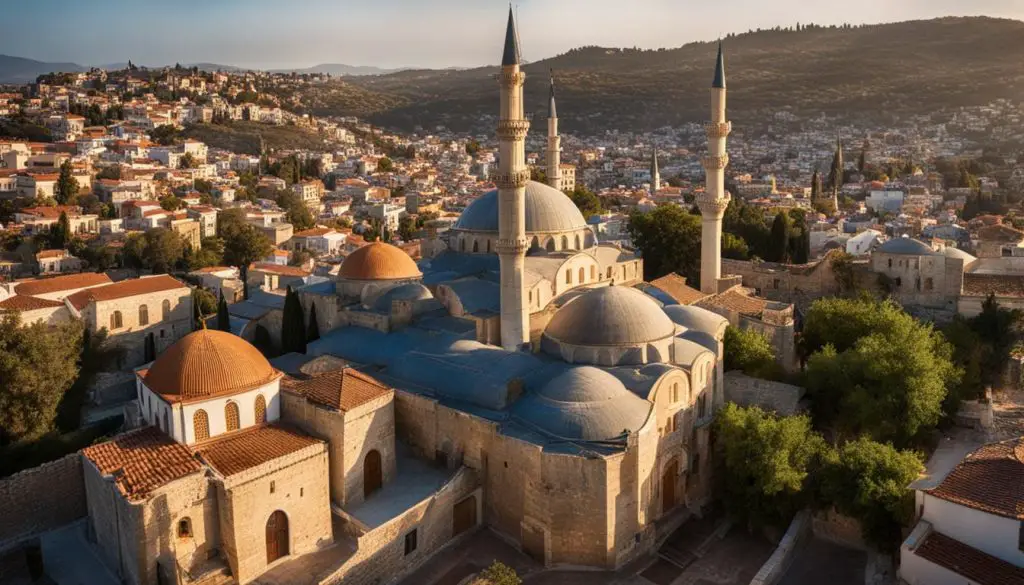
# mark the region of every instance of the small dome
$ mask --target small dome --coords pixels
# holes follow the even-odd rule
[[[580,211],[568,196],[553,187],[531,180],[526,186],[525,201],[525,230],[527,234],[542,233],[570,232],[587,228],[587,224]],[[469,204],[452,229],[481,232],[498,232],[498,190],[493,190],[484,194]]]
[[[947,257],[959,259],[963,260],[965,266],[970,263],[975,261],[977,258],[962,250],[951,246],[948,246],[943,249],[942,254]]]
[[[545,335],[555,341],[576,346],[628,346],[656,341],[674,335],[675,327],[658,303],[645,294],[631,287],[609,286],[588,291],[574,299],[557,311],[545,329]]]
[[[625,388],[621,381],[611,374],[595,367],[584,366],[570,369],[552,379],[539,391],[527,393],[513,407],[515,416],[559,438],[574,440],[593,441],[622,440],[624,433],[639,431],[650,415],[651,404]]]
[[[665,307],[663,311],[672,322],[687,329],[707,334],[717,338],[724,333],[724,329],[728,326],[728,320],[724,317],[707,309],[690,305],[673,305]]]
[[[153,363],[145,375],[144,384],[151,390],[174,400],[191,400],[240,393],[268,384],[281,375],[254,346],[241,338],[227,332],[203,329],[189,334],[164,351]]]
[[[339,270],[338,275],[342,278],[356,280],[390,280],[412,278],[420,278],[422,274],[416,264],[408,254],[399,248],[383,242],[374,242],[358,249],[346,257]]]
[[[883,253],[902,255],[915,255],[919,256],[934,255],[938,255],[933,249],[926,244],[918,240],[907,237],[901,237],[892,239],[882,244],[876,251]]]
[[[392,306],[392,302],[398,300],[407,300],[412,301],[433,299],[433,295],[428,288],[418,283],[410,283],[391,288],[377,298],[373,306],[376,311],[390,311]]]

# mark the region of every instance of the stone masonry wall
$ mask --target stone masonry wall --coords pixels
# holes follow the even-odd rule
[[[73,453],[55,461],[30,469],[0,480],[0,551],[15,546],[24,541],[85,516],[87,512],[81,455]]]

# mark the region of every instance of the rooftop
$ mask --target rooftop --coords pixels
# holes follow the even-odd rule
[[[706,295],[698,290],[693,288],[686,284],[686,279],[675,273],[670,274],[654,280],[649,283],[669,295],[673,300],[682,305],[690,305],[704,298]]]
[[[277,424],[269,424],[249,428],[218,437],[200,444],[195,449],[200,458],[221,475],[227,477],[296,452],[316,444],[323,444],[321,440],[308,436],[288,426]]]
[[[151,277],[132,279],[93,288],[85,289],[71,295],[67,298],[76,309],[81,310],[91,302],[96,301],[107,301],[178,289],[188,289],[187,285],[167,275],[160,275]]]
[[[41,309],[63,307],[64,303],[59,301],[55,301],[17,294],[0,301],[0,312],[17,311],[29,311]]]
[[[1019,438],[985,445],[965,457],[938,486],[928,491],[933,496],[988,513],[1016,519],[1024,520],[1024,439]]]
[[[56,292],[98,286],[112,283],[111,279],[104,273],[81,273],[45,278],[36,279],[18,283],[15,290],[20,295],[34,296]]]
[[[95,465],[102,475],[115,475],[115,482],[120,492],[130,501],[142,500],[155,490],[170,482],[202,471],[202,466],[193,456],[188,448],[176,442],[157,428],[152,426],[120,435],[108,441],[87,447],[81,453]]]
[[[317,375],[307,379],[287,378],[283,384],[286,388],[304,396],[312,402],[341,411],[349,411],[375,399],[392,393],[390,388],[369,375],[352,368],[341,369]]]
[[[1015,566],[1005,561],[974,548],[938,532],[932,531],[914,552],[916,555],[966,578],[971,582],[981,585],[1018,585],[1024,582],[1024,568]]]

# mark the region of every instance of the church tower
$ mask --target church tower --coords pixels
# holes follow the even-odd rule
[[[523,91],[525,73],[520,70],[520,56],[513,12],[510,5],[499,83],[500,87],[500,108],[497,134],[499,145],[499,166],[497,175],[493,177],[498,189],[499,208],[498,213],[499,235],[496,247],[500,263],[501,346],[508,351],[517,350],[529,341],[529,313],[524,290],[525,254],[527,247],[525,228],[525,193],[530,174],[525,161],[525,139],[530,125],[524,114]]]
[[[652,196],[657,193],[661,185],[659,168],[658,163],[658,158],[657,149],[655,146],[652,151],[652,159],[650,172],[651,178],[651,186],[650,193]]]
[[[711,90],[711,120],[705,123],[705,129],[708,140],[708,153],[702,160],[706,178],[705,191],[697,196],[696,203],[702,215],[701,271],[700,291],[706,294],[718,293],[718,281],[721,277],[721,246],[722,224],[724,213],[731,198],[725,189],[725,169],[729,161],[726,149],[726,139],[731,131],[731,123],[726,120],[726,85],[722,45],[719,43],[715,74]]]
[[[560,138],[558,132],[558,122],[555,99],[555,90],[553,72],[552,70],[550,80],[550,91],[548,125],[547,145],[546,156],[546,172],[547,184],[555,189],[562,190],[560,154],[561,153],[560,142]]]

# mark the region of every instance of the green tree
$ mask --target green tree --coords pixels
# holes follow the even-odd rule
[[[749,257],[749,249],[747,244],[742,237],[727,232],[723,232],[722,237],[722,256],[725,258],[739,260],[747,260]]]
[[[489,566],[489,567],[480,573],[481,577],[486,580],[489,585],[521,585],[522,581],[514,570],[510,567],[496,560]]]
[[[603,207],[600,199],[591,191],[578,183],[572,192],[568,193],[570,198],[580,211],[585,219],[603,212]]]
[[[393,161],[389,157],[385,156],[378,160],[377,171],[383,173],[392,172],[394,168]]]
[[[466,144],[465,149],[466,153],[471,157],[475,157],[479,151],[481,147],[480,143],[474,139],[470,139]]]
[[[971,327],[984,342],[982,358],[982,380],[984,384],[994,385],[1001,379],[1009,358],[1009,353],[1018,336],[1021,323],[1024,318],[1024,312],[1018,309],[1008,310],[999,306],[994,293],[990,293],[982,305],[982,311],[970,321]]]
[[[635,212],[630,215],[628,229],[633,242],[642,253],[644,260],[644,279],[650,281],[675,271],[685,277],[690,282],[697,282],[699,278],[699,270],[701,235],[701,219],[676,205],[662,205],[649,212]]]
[[[0,316],[0,378],[3,382],[3,390],[0,394],[0,444],[35,439],[52,430],[59,404],[79,374],[78,360],[82,349],[83,327],[80,321],[73,320],[49,326],[40,321],[23,326],[18,314],[9,313]]]
[[[201,245],[198,250],[194,250],[190,247],[186,248],[184,259],[189,271],[208,267],[223,265],[224,243],[222,239],[218,237],[206,237],[201,240]]]
[[[239,268],[244,287],[245,298],[248,298],[248,287],[247,278],[249,265],[266,257],[272,252],[273,246],[268,238],[257,228],[245,222],[243,210],[229,210],[218,214],[218,232],[224,243],[224,253],[223,257],[225,263]]]
[[[227,303],[222,290],[217,303],[216,311],[217,315],[217,329],[223,331],[230,332],[230,328],[229,313]]]
[[[789,217],[784,211],[780,211],[776,215],[771,227],[770,238],[768,249],[768,255],[764,258],[771,262],[787,262],[789,259],[789,242],[791,226]]]
[[[742,238],[749,248],[749,254],[762,258],[769,258],[768,246],[770,237],[770,229],[765,220],[763,212],[758,208],[745,202],[742,198],[734,195],[728,205],[723,218],[723,233],[730,233]]]
[[[821,472],[819,501],[833,506],[841,513],[859,520],[865,540],[882,550],[893,550],[899,546],[902,527],[911,525],[914,517],[914,496],[908,485],[919,477],[924,468],[918,455],[909,451],[899,451],[890,445],[875,442],[863,437],[845,444],[829,456]]]
[[[193,305],[198,308],[198,313],[204,317],[214,314],[218,309],[218,298],[211,292],[204,288],[197,287],[193,289]]]
[[[806,416],[777,417],[756,407],[745,408],[729,402],[716,416],[714,425],[717,491],[730,514],[751,527],[784,526],[796,512],[810,503],[813,491],[804,489],[809,483],[809,477],[819,466],[827,447],[822,438],[811,430],[811,420]]]
[[[179,130],[172,125],[167,124],[156,127],[150,133],[151,139],[161,145],[168,146],[176,143],[180,136]]]
[[[152,270],[155,275],[172,271],[183,260],[186,244],[177,232],[167,228],[156,228],[147,231],[144,236],[145,242],[144,264]]]
[[[184,202],[173,194],[170,194],[160,200],[160,204],[163,209],[167,211],[176,211],[184,206]]]
[[[319,329],[317,320],[316,305],[315,303],[311,303],[309,317],[309,321],[306,334],[306,339],[307,343],[320,339]]]
[[[49,244],[52,249],[65,249],[69,241],[72,236],[69,219],[66,213],[62,211],[60,215],[57,223],[52,226],[49,235]]]
[[[286,213],[286,218],[296,231],[300,231],[310,229],[316,225],[314,218],[310,209],[299,195],[293,191],[285,190],[276,192],[276,202]]]
[[[179,160],[179,169],[193,169],[199,167],[199,161],[190,153],[185,153]]]
[[[61,205],[65,205],[75,201],[79,187],[77,180],[72,175],[72,168],[70,159],[67,159],[61,164],[58,179],[54,188],[54,195],[57,202]]]
[[[400,218],[397,232],[400,239],[405,242],[409,242],[413,240],[415,236],[415,220],[410,216],[407,215]]]
[[[724,337],[724,359],[726,371],[739,370],[750,376],[770,380],[779,380],[782,376],[782,368],[776,361],[775,351],[769,339],[761,333],[753,329],[745,329],[729,326]]]
[[[306,328],[304,322],[304,314],[297,293],[288,287],[286,294],[282,317],[281,350],[283,354],[292,353],[306,353]]]

